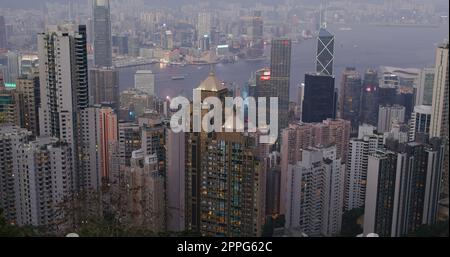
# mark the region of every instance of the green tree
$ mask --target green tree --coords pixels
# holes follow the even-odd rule
[[[0,237],[28,237],[43,236],[47,236],[48,234],[46,233],[44,229],[31,226],[19,226],[12,224],[8,222],[4,215],[3,210],[0,209]]]
[[[448,237],[449,235],[449,220],[447,219],[448,220],[438,222],[434,224],[428,225],[424,225],[420,227],[414,232],[409,235],[411,237]]]
[[[364,213],[364,209],[362,208],[359,208],[344,212],[342,220],[341,236],[348,237],[354,237],[363,232],[363,231],[362,227],[358,224],[358,220]]]

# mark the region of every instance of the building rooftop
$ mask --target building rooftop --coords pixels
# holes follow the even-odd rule
[[[432,110],[432,106],[426,105],[418,105],[420,106],[415,106],[414,108],[414,112],[424,114],[431,114]]]
[[[8,135],[15,134],[15,135],[20,133],[29,134],[31,135],[31,132],[30,132],[25,129],[18,127],[17,126],[13,124],[3,123],[4,124],[0,124],[0,134],[4,135]]]
[[[211,91],[215,92],[223,90],[225,88],[222,84],[217,78],[214,72],[210,72],[207,78],[201,83],[197,89],[198,89],[206,91]]]
[[[414,78],[418,77],[421,71],[420,69],[414,68],[403,68],[388,66],[381,66],[380,68],[383,73],[389,73],[394,74],[398,76],[400,76],[404,78]]]
[[[324,28],[321,28],[319,31],[319,32],[318,36],[321,37],[333,37],[333,36],[329,31]]]

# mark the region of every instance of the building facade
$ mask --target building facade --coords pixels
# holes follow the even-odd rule
[[[449,130],[449,43],[447,42],[437,48],[436,55],[435,76],[433,92],[432,109],[432,118],[430,130],[430,137],[439,137],[444,140],[445,150],[445,156],[443,170],[444,170],[443,179],[443,194],[448,196],[449,188],[448,186],[449,182]]]
[[[302,111],[302,121],[307,123],[316,122],[322,122],[322,121],[330,118],[332,119],[336,118],[336,108],[337,100],[336,93],[334,85],[335,81],[334,77],[327,75],[322,75],[314,73],[315,74],[305,74],[305,80],[304,97]]]
[[[331,76],[333,75],[334,51],[334,36],[325,28],[320,28],[318,36],[317,52],[316,57],[316,73]]]
[[[431,114],[432,111],[431,106],[423,105],[418,105],[420,106],[415,106],[414,111],[411,116],[410,125],[409,137],[409,141],[414,141],[427,142],[430,134]]]
[[[92,9],[93,11],[93,29],[94,57],[94,65],[98,67],[112,67],[112,47],[111,28],[110,5],[109,0],[94,0]]]
[[[95,68],[89,70],[90,99],[90,103],[93,105],[103,104],[106,103],[111,104],[116,111],[120,107],[119,92],[119,72],[112,68]]]
[[[137,70],[135,76],[135,89],[136,89],[147,94],[151,96],[155,95],[155,75],[149,70]]]
[[[351,121],[352,129],[352,133],[357,133],[359,124],[360,116],[361,101],[362,83],[361,77],[357,71],[353,68],[346,68],[343,73],[341,85],[339,93],[339,117],[345,120]]]
[[[272,92],[276,92],[276,94],[270,97],[278,97],[278,101],[279,105],[278,110],[279,113],[278,118],[278,131],[280,131],[288,126],[289,100],[290,79],[291,61],[291,50],[292,44],[291,40],[287,39],[273,39],[271,47],[271,63],[270,67],[271,73],[270,78],[271,80]]]
[[[38,52],[39,58],[42,62],[39,66],[40,94],[41,104],[39,108],[39,130],[41,136],[54,137],[58,138],[63,143],[68,143],[71,148],[73,159],[72,163],[76,171],[78,163],[78,146],[77,141],[80,131],[80,113],[89,106],[88,67],[87,62],[86,29],[84,25],[76,26],[72,24],[66,24],[59,26],[49,26],[46,32],[38,34]],[[78,177],[76,173],[74,180],[75,188],[78,189]]]
[[[377,132],[382,133],[387,132],[391,130],[393,122],[396,121],[400,123],[404,123],[405,121],[405,108],[404,106],[396,105],[391,106],[389,105],[381,106],[380,104],[378,115],[378,127]]]
[[[249,135],[237,132],[186,133],[186,183],[185,188],[186,196],[186,230],[196,231],[205,236],[261,236],[261,227],[264,220],[265,206],[264,193],[265,182],[257,155],[257,147],[255,138]],[[209,96],[216,96],[224,102],[224,97],[229,94],[228,90],[220,83],[212,72],[200,85],[196,90],[200,91],[202,101]],[[206,114],[208,110],[202,110],[200,114],[194,109],[193,117]]]
[[[34,136],[38,136],[40,134],[39,129],[39,117],[40,95],[40,88],[39,77],[36,73],[35,75],[22,76],[17,79],[17,84],[15,96],[16,111],[18,112],[18,123],[17,125],[30,131],[31,131]]]
[[[15,223],[17,220],[17,215],[15,201],[17,192],[15,187],[14,168],[14,164],[13,160],[14,152],[13,150],[15,146],[28,142],[31,133],[25,129],[23,129],[13,125],[0,124],[0,207],[3,211],[3,214],[7,221]]]
[[[295,165],[290,165],[288,171],[288,176],[286,206],[286,220],[285,227],[289,229],[297,229],[309,236],[331,236],[340,234],[343,206],[343,193],[344,167],[340,159],[336,159],[336,150],[334,146],[330,148],[314,148],[306,149],[303,153],[302,160]]]

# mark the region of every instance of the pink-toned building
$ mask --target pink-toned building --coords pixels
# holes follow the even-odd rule
[[[321,146],[323,147],[336,146],[336,158],[341,160],[344,164],[347,158],[347,153],[351,127],[349,121],[338,119],[328,119],[320,123],[308,123],[290,124],[289,127],[282,131],[281,158],[280,204],[280,213],[284,215],[285,211],[284,200],[286,196],[286,189],[288,177],[287,175],[288,165],[295,165],[297,162],[302,161],[302,152],[309,147],[316,147]]]
[[[107,107],[105,108],[99,108],[99,119],[100,143],[100,150],[101,158],[100,173],[103,178],[109,178],[111,173],[111,162],[112,152],[113,146],[117,143],[118,139],[118,125],[117,116],[112,108]]]
[[[81,190],[99,190],[103,183],[109,183],[111,179],[112,169],[112,156],[118,142],[118,131],[117,116],[112,108],[108,106],[95,106],[84,109],[80,114],[81,126],[79,143],[80,145],[80,156],[81,160],[79,164],[80,166],[79,183]]]

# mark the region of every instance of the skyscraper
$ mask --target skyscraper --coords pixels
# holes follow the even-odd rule
[[[383,135],[374,133],[375,127],[369,126],[365,127],[361,125],[358,138],[351,138],[348,149],[345,183],[344,200],[344,209],[347,211],[357,208],[363,207],[367,195],[366,190],[368,171],[367,169],[368,157],[378,149],[383,147]]]
[[[343,73],[340,91],[339,92],[339,117],[343,119],[351,121],[352,129],[353,134],[358,131],[359,121],[360,116],[361,90],[362,83],[361,78],[358,72],[353,68],[346,68]]]
[[[279,106],[278,111],[279,112],[278,119],[279,123],[278,128],[281,134],[282,129],[288,127],[289,99],[290,80],[291,62],[291,40],[287,39],[273,39],[271,47],[271,67],[270,65],[271,72],[270,76],[272,87],[273,87],[272,92],[276,92],[276,94],[270,97],[278,97]]]
[[[400,124],[401,123],[405,122],[405,107],[403,106],[398,105],[388,106],[381,106],[380,104],[379,108],[378,121],[378,133],[382,133],[390,131],[392,127],[392,123],[397,120]]]
[[[360,120],[362,124],[366,123],[375,126],[377,125],[378,117],[378,87],[379,83],[378,78],[378,74],[376,70],[369,69],[365,72],[364,76],[362,92],[361,101],[361,111]]]
[[[89,71],[89,83],[91,91],[90,98],[91,96],[90,103],[96,105],[106,103],[110,104],[116,110],[118,110],[120,104],[119,99],[119,72],[112,68],[94,68]]]
[[[263,42],[259,41],[263,39],[263,25],[262,12],[260,11],[253,11],[251,19],[251,21],[250,36],[254,44],[262,44]]]
[[[165,144],[166,136],[165,136],[167,125],[163,124],[159,115],[151,115],[153,116],[147,119],[144,117],[140,117],[139,122],[141,129],[141,148],[145,153],[147,155],[151,155],[155,154],[157,158],[158,169],[162,172],[164,172],[166,168],[166,155]]]
[[[416,91],[416,98],[415,105],[427,105],[432,106],[433,90],[434,85],[435,69],[433,68],[425,68],[421,70],[419,80],[419,84]]]
[[[79,184],[81,190],[99,190],[101,186],[107,184],[111,180],[112,172],[113,155],[118,139],[118,131],[117,116],[112,108],[108,106],[94,106],[83,110],[81,113],[81,131],[79,140],[80,154]]]
[[[265,205],[266,211],[266,215],[272,215],[280,213],[280,180],[281,176],[280,163],[280,152],[273,152],[265,155],[267,156],[264,159],[267,164],[266,173],[266,197],[265,195],[266,201]]]
[[[262,16],[261,11],[253,11],[252,15],[250,19],[250,24],[249,24],[247,33],[250,38],[250,47],[247,52],[247,56],[250,58],[256,58],[261,57],[264,53],[263,29],[263,20]]]
[[[421,105],[419,106],[415,106],[414,111],[411,116],[410,125],[409,137],[409,141],[427,142],[430,134],[431,112],[431,106],[425,105]]]
[[[206,35],[209,37],[210,37],[211,30],[212,24],[212,17],[210,12],[200,12],[199,14],[198,12],[197,25],[197,39],[200,44],[201,39]]]
[[[16,196],[17,220],[17,224],[22,226],[24,225],[43,226],[51,231],[58,232],[63,231],[71,226],[72,217],[70,212],[67,212],[67,202],[74,194],[73,182],[74,172],[71,149],[70,145],[60,142],[57,138],[47,137],[42,137],[34,141],[27,143],[23,143],[15,146],[13,160],[14,164],[15,188],[21,194]]]
[[[443,177],[444,182],[443,189],[443,194],[448,196],[449,189],[448,185],[449,183],[449,89],[449,43],[447,42],[437,48],[436,54],[435,77],[433,90],[432,111],[432,118],[430,130],[430,137],[440,137],[443,141],[445,148],[445,154],[443,170],[444,170]]]
[[[111,28],[110,5],[109,0],[93,0],[93,20],[94,48],[94,62],[95,66],[100,67],[112,67],[112,57]]]
[[[336,152],[336,158],[345,162],[347,158],[348,145],[350,134],[350,122],[344,120],[339,119],[335,120],[326,120],[320,123],[310,123],[290,124],[289,127],[282,132],[281,156],[280,193],[280,213],[283,214],[287,211],[285,205],[287,198],[288,168],[289,165],[295,165],[302,160],[303,152],[306,149],[313,147],[334,147]]]
[[[302,121],[303,106],[304,96],[305,89],[305,85],[304,83],[300,83],[298,89],[298,100],[297,102],[299,110],[300,121]]]
[[[384,150],[373,155],[369,160],[367,188],[368,190],[365,205],[364,234],[377,233],[383,236],[408,236],[424,224],[430,225],[435,223],[437,219],[443,156],[443,147],[439,139],[433,137],[428,145],[414,142],[402,144],[396,149],[389,149],[393,152]]]
[[[22,54],[21,53],[19,62],[20,70],[20,76],[22,76],[33,75],[33,74],[38,72],[38,68],[39,60],[37,54]]]
[[[7,75],[5,79],[5,82],[10,83],[16,83],[16,80],[19,75],[20,71],[19,66],[19,53],[14,51],[8,51],[5,55],[7,59]]]
[[[332,76],[333,74],[334,50],[334,36],[329,31],[324,28],[320,28],[318,36],[318,41],[316,59],[316,72],[320,74]]]
[[[336,103],[337,101],[334,84],[335,80],[334,77],[327,75],[322,75],[315,73],[305,74],[305,84],[303,105],[302,112],[302,121],[307,123],[314,122],[322,122],[322,121],[330,118],[332,119],[336,118]]]
[[[128,199],[127,203],[128,211],[128,223],[135,227],[147,229],[156,233],[165,231],[166,227],[166,217],[165,213],[166,209],[164,179],[164,174],[158,170],[158,162],[156,154],[146,154],[145,150],[141,149],[133,152],[131,160],[131,169],[129,172],[125,172],[125,179],[128,191],[126,195]]]
[[[16,126],[0,124],[0,207],[3,211],[4,216],[9,222],[13,222],[17,220],[17,215],[15,203],[16,195],[19,193],[14,186],[15,184],[13,155],[19,155],[20,153],[14,151],[14,147],[22,143],[27,143],[31,133],[25,129],[20,128]]]
[[[309,148],[304,150],[302,160],[295,165],[289,165],[288,176],[286,206],[286,219],[285,228],[298,229],[309,236],[330,236],[339,234],[341,229],[343,194],[344,167],[341,163],[341,160],[336,158],[336,148],[332,147],[326,148],[323,147],[319,148]]]
[[[166,131],[166,169],[165,178],[166,176],[165,185],[166,190],[167,210],[167,230],[176,232],[180,231],[184,231],[185,227],[185,171],[185,153],[186,145],[185,133],[175,133],[169,129]]]
[[[264,210],[265,182],[257,155],[257,147],[255,137],[238,132],[215,132],[211,133],[201,132],[199,133],[186,133],[186,184],[185,188],[186,196],[186,229],[200,232],[203,236],[261,236],[261,228],[264,217]],[[222,100],[229,94],[227,89],[220,83],[212,72],[200,85],[196,90],[200,90],[202,102],[207,96],[215,96]],[[194,110],[193,115],[194,120],[200,113]],[[203,110],[201,114],[206,114],[209,110]]]
[[[254,84],[249,86],[249,96],[254,97],[255,97],[256,100],[258,97],[265,97],[266,99],[266,124],[269,124],[270,118],[270,113],[269,102],[268,98],[273,97],[277,95],[277,89],[273,86],[273,82],[271,79],[271,73],[270,69],[264,68],[257,71],[256,70],[255,82]]]
[[[7,41],[6,26],[4,16],[0,16],[0,49],[6,49],[7,47]]]
[[[125,166],[130,167],[131,165],[130,161],[132,154],[132,152],[141,148],[141,133],[139,124],[132,123],[120,122],[118,126],[118,131],[119,139],[117,153],[118,162],[120,166]]]
[[[19,127],[25,128],[29,131],[35,136],[39,136],[39,117],[40,95],[40,86],[38,73],[33,75],[22,76],[17,79],[17,84],[15,96],[16,112],[18,112],[18,119],[17,119]]]
[[[392,219],[394,207],[395,186],[397,162],[397,153],[384,149],[377,149],[376,152],[369,156],[367,166],[368,170],[367,175],[367,180],[365,204],[365,216],[363,230],[364,234],[375,233],[383,237],[388,237],[391,235],[392,223]]]
[[[155,76],[152,72],[151,70],[137,70],[134,77],[135,81],[135,89],[139,90],[151,96],[155,94]]]
[[[15,108],[16,106],[14,96],[14,92],[10,90],[0,90],[0,124],[2,123],[13,124],[17,124],[17,113],[15,112]]]
[[[77,170],[78,149],[77,138],[80,131],[80,112],[89,106],[88,95],[89,95],[88,82],[87,52],[86,43],[86,27],[82,25],[77,26],[69,24],[61,26],[49,26],[47,31],[38,35],[38,50],[40,63],[39,67],[41,104],[39,108],[39,115],[40,135],[45,136],[56,137],[63,143],[68,143],[71,148],[71,152],[73,156],[73,165]],[[77,183],[78,176],[75,176],[74,182]]]

